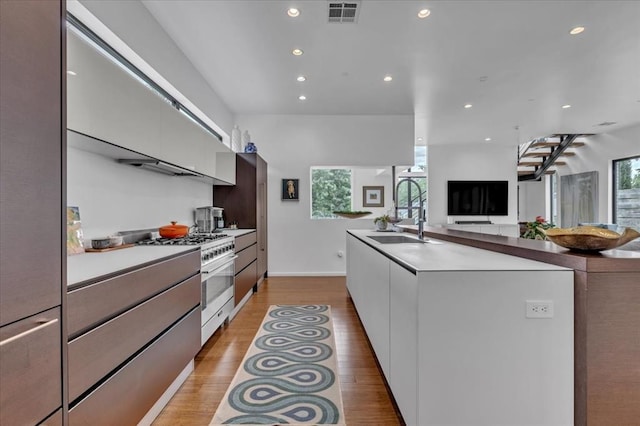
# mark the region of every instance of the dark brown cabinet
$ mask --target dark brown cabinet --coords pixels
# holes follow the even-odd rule
[[[65,29],[63,25],[66,8],[64,1],[2,1],[0,5],[0,168],[0,355],[3,361],[0,370],[0,424],[35,424],[48,418],[48,424],[60,424],[62,416],[49,417],[63,406],[62,373],[63,350],[61,337],[63,328],[62,288],[64,284],[63,219],[64,191],[63,187],[64,123],[64,51]]]
[[[257,280],[257,232],[252,232],[235,238],[235,251],[237,255],[235,262],[235,306],[239,306],[243,298],[256,286]]]
[[[195,250],[174,257],[94,282],[80,283],[69,291],[67,302],[70,334],[68,345],[69,396],[70,402],[69,425],[115,425],[138,424],[170,385],[201,349],[200,302],[201,298],[200,251]]]
[[[255,228],[257,233],[257,273],[256,282],[267,276],[268,251],[267,244],[268,237],[267,232],[267,163],[258,154],[252,153],[236,154],[236,186],[214,186],[214,205],[224,208],[224,213],[227,223],[237,222],[239,228]]]

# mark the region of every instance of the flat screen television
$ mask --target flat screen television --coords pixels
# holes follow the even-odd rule
[[[448,215],[481,215],[485,216],[494,215],[508,215],[508,181],[448,181]]]

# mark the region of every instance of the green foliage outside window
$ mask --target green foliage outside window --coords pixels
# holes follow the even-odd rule
[[[350,211],[352,206],[351,193],[351,169],[327,169],[313,168],[311,172],[312,218],[336,218],[332,211]]]
[[[637,159],[629,159],[627,160],[623,160],[617,161],[617,174],[618,172],[617,180],[618,184],[616,188],[622,190],[636,188],[640,188],[640,169],[633,170],[632,165],[632,161]]]

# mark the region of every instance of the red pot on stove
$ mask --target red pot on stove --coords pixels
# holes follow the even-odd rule
[[[188,233],[189,227],[185,225],[178,224],[173,220],[170,225],[163,226],[159,228],[159,232],[161,237],[166,238],[177,238],[186,236]]]

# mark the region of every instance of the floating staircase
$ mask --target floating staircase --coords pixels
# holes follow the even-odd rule
[[[551,136],[533,140],[520,146],[518,157],[518,181],[538,180],[544,175],[554,174],[557,171],[551,166],[557,166],[566,165],[566,162],[558,159],[575,156],[577,152],[566,150],[569,148],[577,148],[585,146],[585,141],[576,139],[585,136],[591,136],[588,134],[556,134]]]

